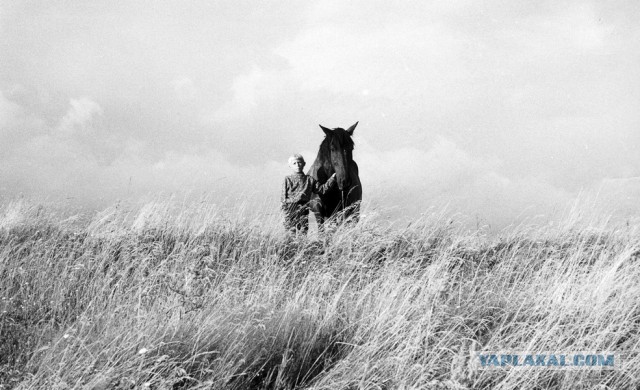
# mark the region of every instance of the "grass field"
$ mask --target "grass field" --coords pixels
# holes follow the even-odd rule
[[[341,227],[321,239],[287,239],[273,217],[268,221],[221,215],[203,205],[176,208],[154,202],[132,212],[116,206],[85,219],[19,202],[3,205],[0,217],[0,389],[535,389],[558,388],[623,389],[640,387],[640,298],[639,231],[635,225],[617,229],[568,217],[564,223],[540,226],[521,225],[491,236],[466,229],[436,214],[405,226],[385,225],[366,220],[355,226]],[[623,356],[612,370],[482,369],[473,361],[480,351],[612,351]]]

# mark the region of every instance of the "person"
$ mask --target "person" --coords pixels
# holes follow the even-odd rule
[[[294,154],[288,160],[288,164],[294,174],[286,176],[283,183],[281,199],[285,230],[293,234],[307,234],[309,221],[309,203],[313,193],[323,194],[335,187],[336,183],[335,173],[329,178],[325,184],[321,184],[314,178],[303,173],[305,162],[303,156],[299,154]]]

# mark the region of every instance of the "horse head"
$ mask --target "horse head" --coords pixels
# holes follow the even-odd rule
[[[358,122],[347,129],[338,128],[330,129],[320,125],[326,136],[323,143],[327,152],[327,157],[324,162],[325,169],[330,175],[335,171],[338,186],[341,191],[349,189],[351,181],[349,168],[353,161],[352,152],[354,147],[354,143],[352,139],[353,134]]]

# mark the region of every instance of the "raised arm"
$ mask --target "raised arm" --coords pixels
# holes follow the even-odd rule
[[[313,179],[313,192],[323,195],[330,190],[336,185],[336,174],[334,173],[327,181],[326,183],[322,184],[320,184],[317,180]]]

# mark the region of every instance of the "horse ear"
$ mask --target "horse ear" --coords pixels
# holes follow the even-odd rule
[[[351,137],[353,134],[355,129],[359,122],[359,121],[357,122],[346,130],[346,131]]]
[[[319,125],[320,127],[326,135],[330,135],[332,134],[332,130],[325,127],[321,125]]]

